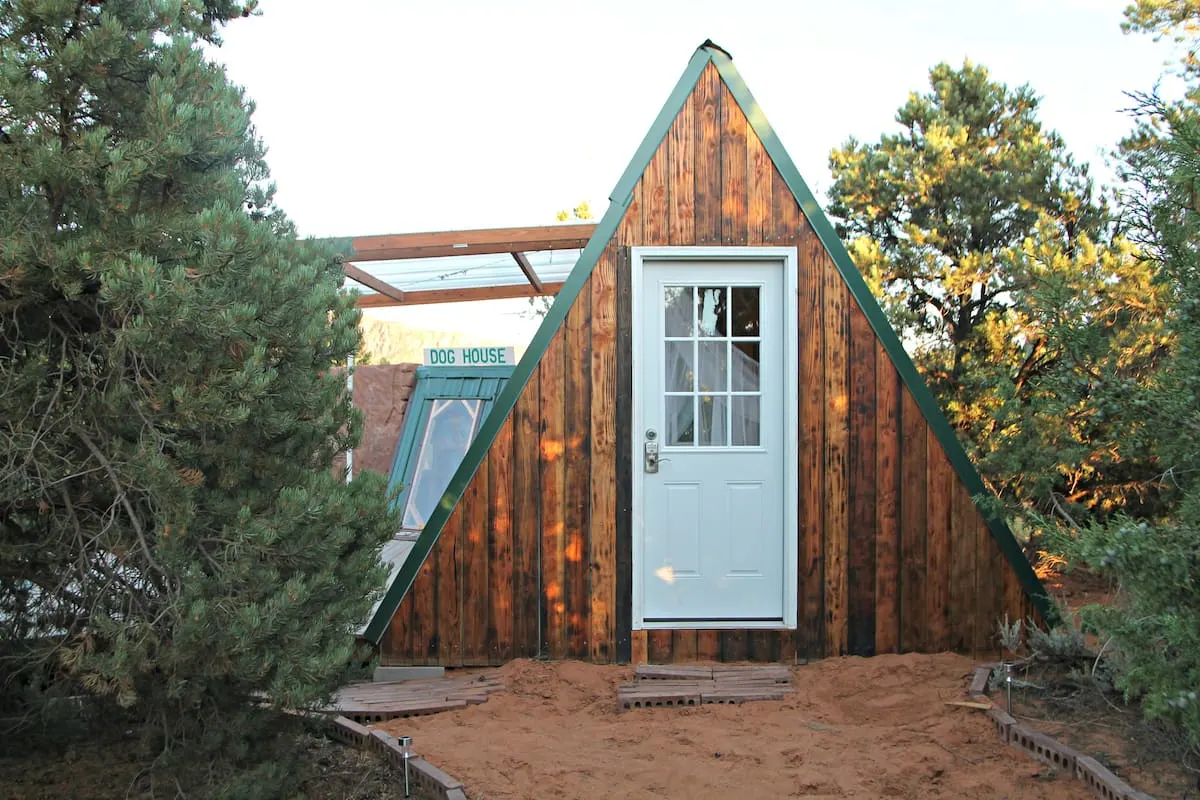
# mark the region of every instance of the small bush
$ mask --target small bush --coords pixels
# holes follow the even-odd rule
[[[1181,523],[1158,525],[1122,519],[1110,525],[1089,527],[1065,543],[1068,553],[1078,561],[1118,579],[1123,590],[1120,604],[1087,606],[1079,612],[1085,623],[1111,638],[1116,685],[1129,698],[1141,699],[1147,718],[1170,721],[1186,731],[1194,747],[1200,748],[1200,533],[1196,527]]]

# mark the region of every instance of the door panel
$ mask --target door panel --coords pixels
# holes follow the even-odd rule
[[[785,465],[786,450],[785,393],[784,266],[780,261],[643,262],[640,282],[639,351],[635,355],[635,390],[642,430],[636,432],[635,481],[641,481],[641,549],[634,556],[642,587],[641,619],[647,625],[669,626],[670,622],[782,621],[785,613]]]

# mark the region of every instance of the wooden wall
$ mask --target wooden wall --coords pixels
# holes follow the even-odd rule
[[[994,652],[997,618],[1026,616],[1030,609],[1013,572],[862,312],[714,67],[709,65],[643,174],[620,226],[431,553],[380,645],[383,664],[495,665],[515,657],[579,658],[596,662],[718,660],[786,661],[842,654],[955,650],[968,653]],[[794,631],[631,631],[631,324],[630,245],[785,245],[799,248],[799,501],[798,628]]]

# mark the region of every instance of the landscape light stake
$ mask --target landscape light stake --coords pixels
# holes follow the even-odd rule
[[[1006,694],[1006,712],[1011,716],[1012,710],[1012,664],[1008,662],[1004,663],[1005,672]]]
[[[404,764],[405,798],[410,797],[409,768],[409,760],[412,756],[412,739],[408,736],[402,736],[397,739],[399,747],[402,753]]]

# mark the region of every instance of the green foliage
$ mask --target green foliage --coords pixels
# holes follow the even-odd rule
[[[1147,419],[1141,436],[1157,457],[1170,493],[1161,517],[1137,520],[1123,515],[1105,524],[1090,523],[1061,534],[1057,544],[1071,560],[1118,580],[1121,590],[1117,604],[1083,608],[1083,620],[1110,641],[1117,686],[1141,701],[1148,717],[1172,722],[1187,733],[1194,752],[1200,753],[1200,546],[1200,358],[1200,202],[1196,202],[1200,178],[1200,109],[1194,84],[1200,73],[1196,68],[1194,43],[1182,60],[1183,74],[1193,82],[1192,89],[1180,102],[1168,103],[1153,95],[1141,95],[1137,129],[1122,145],[1126,178],[1122,199],[1136,237],[1154,272],[1154,285],[1166,304],[1164,325],[1175,346],[1163,356],[1154,380],[1140,387],[1130,399],[1131,407]],[[1141,0],[1126,10],[1126,29],[1194,40],[1200,28],[1200,6],[1187,0]]]
[[[1182,508],[1179,522],[1154,525],[1126,518],[1105,526],[1092,526],[1063,544],[1074,560],[1119,578],[1124,593],[1119,604],[1089,606],[1081,612],[1086,623],[1112,638],[1123,664],[1116,683],[1128,696],[1142,699],[1147,717],[1166,719],[1185,728],[1196,747],[1200,746],[1200,598],[1200,508]],[[1194,497],[1184,506],[1195,506]]]
[[[991,79],[986,69],[967,62],[960,70],[941,63],[930,71],[931,92],[912,95],[896,115],[901,130],[870,145],[851,140],[831,154],[831,211],[843,220],[840,232],[851,241],[851,252],[985,478],[999,495],[1013,501],[1107,512],[1129,501],[1150,475],[1149,458],[1136,435],[1145,419],[1129,405],[1170,343],[1163,327],[1165,307],[1149,267],[1131,244],[1115,234],[1105,205],[1097,201],[1086,168],[1073,163],[1060,137],[1037,121],[1038,101],[1029,87],[1011,89]]]
[[[333,457],[358,441],[360,423],[332,367],[359,346],[358,316],[334,254],[297,238],[291,223],[275,205],[248,101],[201,49],[223,23],[253,11],[253,2],[166,0],[18,0],[0,4],[0,456],[0,687],[66,682],[139,713],[162,735],[155,747],[218,754],[243,767],[258,762],[267,718],[251,706],[311,707],[329,697],[352,658],[353,635],[385,577],[378,551],[394,528],[382,480],[367,473],[348,485],[332,474]]]

